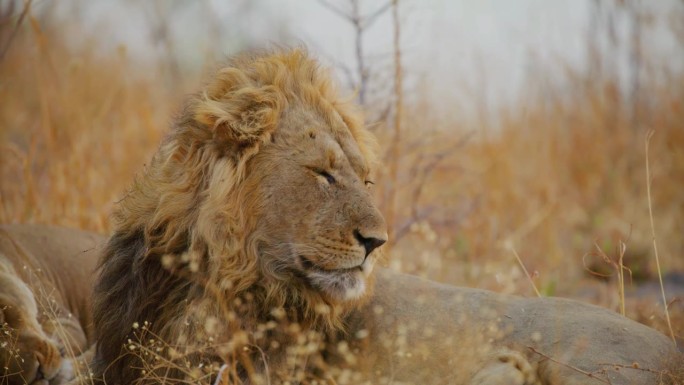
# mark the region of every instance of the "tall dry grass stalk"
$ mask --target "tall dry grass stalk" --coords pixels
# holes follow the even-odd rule
[[[651,196],[651,178],[649,162],[649,145],[651,139],[656,132],[652,130],[647,133],[645,143],[645,153],[647,193],[647,197],[650,223],[653,246],[658,278],[661,292],[665,316],[670,334],[674,344],[678,345],[673,331],[668,308],[668,303],[663,283],[662,272],[657,245],[655,228]]]
[[[618,239],[614,258],[610,258],[606,252],[601,247],[598,243],[594,243],[595,250],[594,252],[585,254],[583,261],[585,268],[592,274],[598,276],[609,277],[612,275],[605,275],[599,272],[594,271],[586,265],[585,257],[594,255],[599,257],[603,262],[611,267],[615,271],[617,291],[618,293],[618,302],[620,313],[624,316],[626,316],[625,274],[626,271],[632,277],[632,272],[624,263],[624,259],[626,251],[626,244],[621,240]]]
[[[533,289],[538,298],[542,296],[540,292],[537,288],[535,283],[525,266],[523,262],[512,243],[513,242],[509,242],[506,246],[512,252],[518,263],[521,269],[524,273],[526,277]]]
[[[618,293],[620,300],[620,313],[624,316],[627,314],[625,309],[626,305],[625,292],[625,271],[629,269],[624,266],[624,257],[626,250],[626,245],[620,241],[618,246],[619,250],[619,256],[617,265],[618,287]]]

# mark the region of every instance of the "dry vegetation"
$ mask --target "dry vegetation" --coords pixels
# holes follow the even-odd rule
[[[610,73],[566,71],[564,79],[532,78],[526,95],[493,118],[469,122],[431,110],[429,96],[410,98],[419,102],[402,104],[400,155],[385,160],[398,166],[394,183],[388,180],[391,169],[381,170],[377,182],[378,197],[393,214],[394,241],[389,266],[454,284],[472,286],[525,295],[535,295],[514,254],[516,250],[542,295],[577,296],[619,311],[621,300],[618,271],[628,271],[624,277],[626,314],[669,334],[657,289],[651,289],[657,280],[648,206],[644,143],[648,130],[656,131],[649,148],[653,214],[662,271],[669,283],[679,277],[679,298],[684,294],[684,192],[684,74],[668,72],[657,64],[643,61],[637,92],[629,94]],[[17,14],[5,15],[0,30],[3,46],[12,39],[0,65],[0,222],[50,223],[107,233],[110,209],[154,151],[182,98],[201,77],[196,73],[183,74],[184,82],[169,82],[170,64],[163,60],[146,68],[127,56],[126,46],[99,56],[94,48],[98,41],[67,42],[61,32],[64,25],[30,13],[14,35]],[[389,154],[395,133],[394,107],[388,116],[371,112],[369,116],[382,116],[375,129]],[[674,291],[668,294],[674,335],[684,339],[684,306]],[[683,28],[684,12],[674,19]]]

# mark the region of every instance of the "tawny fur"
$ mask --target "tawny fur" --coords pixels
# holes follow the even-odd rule
[[[217,319],[225,330],[213,337],[222,342],[235,340],[234,331],[253,332],[257,326],[273,319],[273,309],[283,309],[288,323],[296,323],[307,329],[328,332],[342,328],[341,317],[370,294],[371,280],[357,283],[358,289],[348,291],[355,298],[349,301],[339,301],[311,288],[286,267],[295,262],[278,257],[268,262],[266,255],[280,254],[273,231],[257,222],[262,216],[266,222],[270,214],[262,197],[279,193],[263,190],[260,175],[269,172],[253,163],[276,167],[275,160],[264,159],[262,148],[278,148],[282,156],[289,156],[288,144],[294,140],[323,140],[323,136],[342,141],[329,154],[315,159],[326,162],[314,169],[327,167],[327,162],[345,162],[344,170],[338,164],[340,186],[344,184],[350,202],[339,200],[339,204],[351,208],[355,220],[364,222],[346,230],[338,241],[340,253],[350,257],[359,246],[354,239],[354,229],[365,226],[370,232],[384,233],[384,222],[362,183],[374,163],[375,141],[352,104],[339,98],[327,73],[302,50],[240,56],[232,59],[209,82],[203,90],[191,98],[144,173],[126,194],[114,213],[114,231],[101,260],[100,277],[95,291],[95,325],[99,341],[95,372],[110,384],[125,384],[137,381],[141,377],[132,367],[141,367],[138,356],[126,351],[133,324],[151,323],[150,329],[161,339],[171,344],[193,344],[202,338],[204,319]],[[315,255],[321,268],[336,268],[336,258]],[[291,217],[284,222],[300,220],[306,207],[279,214]],[[333,213],[350,209],[341,207],[330,210],[330,234],[341,232],[333,222]],[[208,352],[209,360],[219,362],[228,358],[223,355],[232,353]],[[171,370],[170,377],[182,377],[180,372]],[[294,243],[289,248],[295,249],[308,241]],[[323,233],[320,242],[331,242]],[[312,193],[325,194],[319,186]],[[186,345],[185,352],[196,347]],[[300,201],[308,197],[291,197]],[[311,177],[311,184],[320,183]]]
[[[84,368],[78,366],[73,359],[79,357],[89,349],[93,343],[92,321],[90,303],[98,242],[102,242],[101,238],[95,234],[37,225],[0,225],[0,383],[14,385],[38,382],[42,379],[49,380],[51,385],[58,385],[70,380]]]

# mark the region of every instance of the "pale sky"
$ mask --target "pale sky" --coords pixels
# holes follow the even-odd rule
[[[565,65],[580,70],[584,64],[592,0],[401,0],[401,8],[404,61],[409,87],[425,90],[437,100],[462,100],[486,97],[491,104],[498,105],[514,100],[525,88],[527,80],[539,73],[563,75]],[[155,3],[163,8],[178,5],[167,21],[172,28],[180,61],[187,65],[200,64],[210,50],[219,58],[228,55],[244,44],[263,45],[273,42],[292,44],[303,43],[323,59],[354,69],[355,65],[353,28],[348,23],[315,0],[250,0],[235,1],[211,0],[189,2],[162,0],[153,1],[61,0],[63,18],[79,17],[86,20],[86,31],[78,30],[75,34],[90,35],[96,32],[105,39],[102,49],[105,54],[119,44],[126,45],[132,57],[145,60],[154,50],[150,37],[150,22],[155,16]],[[684,16],[684,3],[676,0],[643,0],[642,5],[647,6],[655,21],[644,35],[644,50],[649,59],[661,66],[683,68],[682,42],[677,42],[667,25],[667,16],[675,11]],[[364,35],[365,54],[369,64],[380,71],[391,68],[392,38],[391,14],[387,12]],[[387,0],[361,0],[363,13],[370,13],[385,4]],[[349,9],[349,0],[325,0],[341,9]],[[626,39],[626,24],[618,21],[616,25],[617,33]],[[618,66],[627,66],[627,52],[618,52]],[[340,70],[339,77],[345,79]]]

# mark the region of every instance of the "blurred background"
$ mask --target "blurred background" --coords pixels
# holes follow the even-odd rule
[[[303,46],[333,70],[343,89],[363,104],[370,129],[381,139],[383,167],[376,171],[375,194],[392,230],[386,266],[453,284],[529,296],[539,295],[575,297],[609,307],[667,332],[653,244],[655,238],[675,335],[684,336],[684,83],[684,1],[678,0],[480,0],[251,0],[215,1],[1,0],[0,5],[0,223],[27,222],[57,224],[108,233],[111,208],[152,155],[185,95],[195,91],[222,59],[241,50],[277,46]],[[647,179],[646,138],[653,131],[649,146]],[[649,180],[653,224],[649,215]]]

